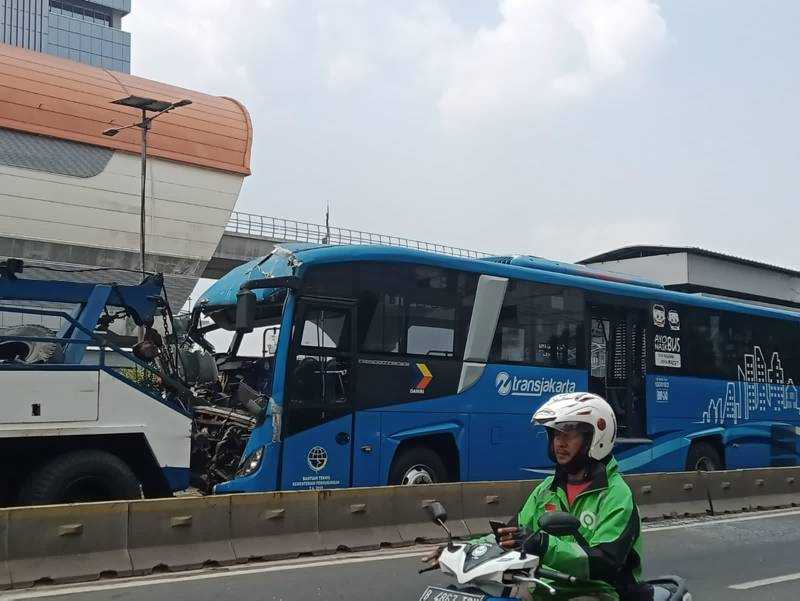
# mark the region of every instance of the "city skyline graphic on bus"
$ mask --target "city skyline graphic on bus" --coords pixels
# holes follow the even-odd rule
[[[762,414],[770,411],[774,413],[786,410],[800,410],[798,390],[792,378],[786,379],[779,352],[773,352],[768,365],[760,346],[754,345],[752,353],[744,354],[744,366],[737,364],[737,382],[727,381],[724,397],[710,398],[707,409],[702,414],[701,423],[723,424],[727,422],[735,424],[750,419],[751,414]]]

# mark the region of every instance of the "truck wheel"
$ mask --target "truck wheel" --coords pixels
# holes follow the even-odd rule
[[[137,499],[142,497],[140,481],[127,464],[114,454],[98,450],[82,450],[63,454],[40,467],[30,476],[20,492],[20,502],[24,505],[39,505],[81,502]]]
[[[21,340],[14,340],[0,343],[0,360],[13,361],[19,361],[30,364],[37,363],[62,363],[64,359],[62,347],[58,343]],[[44,338],[57,336],[55,331],[40,325],[27,324],[23,325],[0,328],[0,336],[40,337]]]
[[[439,483],[448,481],[448,474],[445,464],[436,452],[424,446],[415,446],[402,451],[394,461],[389,473],[389,483],[393,485],[413,485]]]
[[[715,471],[723,469],[723,463],[719,452],[712,444],[705,442],[698,442],[692,444],[687,456],[686,471]]]

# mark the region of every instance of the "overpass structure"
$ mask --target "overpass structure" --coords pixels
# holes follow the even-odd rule
[[[478,258],[490,255],[480,251],[413,239],[346,228],[329,226],[294,220],[233,211],[216,250],[204,269],[202,278],[218,278],[231,269],[255,257],[269,254],[277,244],[284,242],[305,242],[325,244],[374,244],[398,246],[468,258]]]

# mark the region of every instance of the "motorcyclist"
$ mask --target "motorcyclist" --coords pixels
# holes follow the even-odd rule
[[[536,487],[517,516],[516,523],[498,531],[501,546],[509,549],[524,546],[526,551],[538,555],[543,565],[579,577],[577,584],[553,583],[558,591],[556,596],[530,591],[534,599],[598,599],[604,601],[652,600],[652,592],[649,586],[640,584],[641,564],[640,518],[631,490],[618,471],[618,464],[611,454],[616,437],[616,418],[609,404],[597,394],[579,392],[555,395],[534,414],[532,421],[547,428],[549,440],[549,456],[556,464],[555,474],[547,478]],[[547,511],[566,511],[577,517],[581,523],[579,536],[554,537],[538,530],[537,521]]]

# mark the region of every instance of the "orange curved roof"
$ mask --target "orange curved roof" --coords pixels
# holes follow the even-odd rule
[[[160,117],[154,122],[148,138],[148,155],[234,173],[249,175],[252,137],[252,126],[248,112],[242,104],[230,98],[216,97],[154,81],[86,65],[0,43],[0,127],[96,145],[139,154],[141,133],[138,128],[122,131],[114,137],[102,136],[102,130],[136,123],[141,115],[139,110],[111,104],[112,100],[135,95],[170,101],[189,98],[192,104]]]

